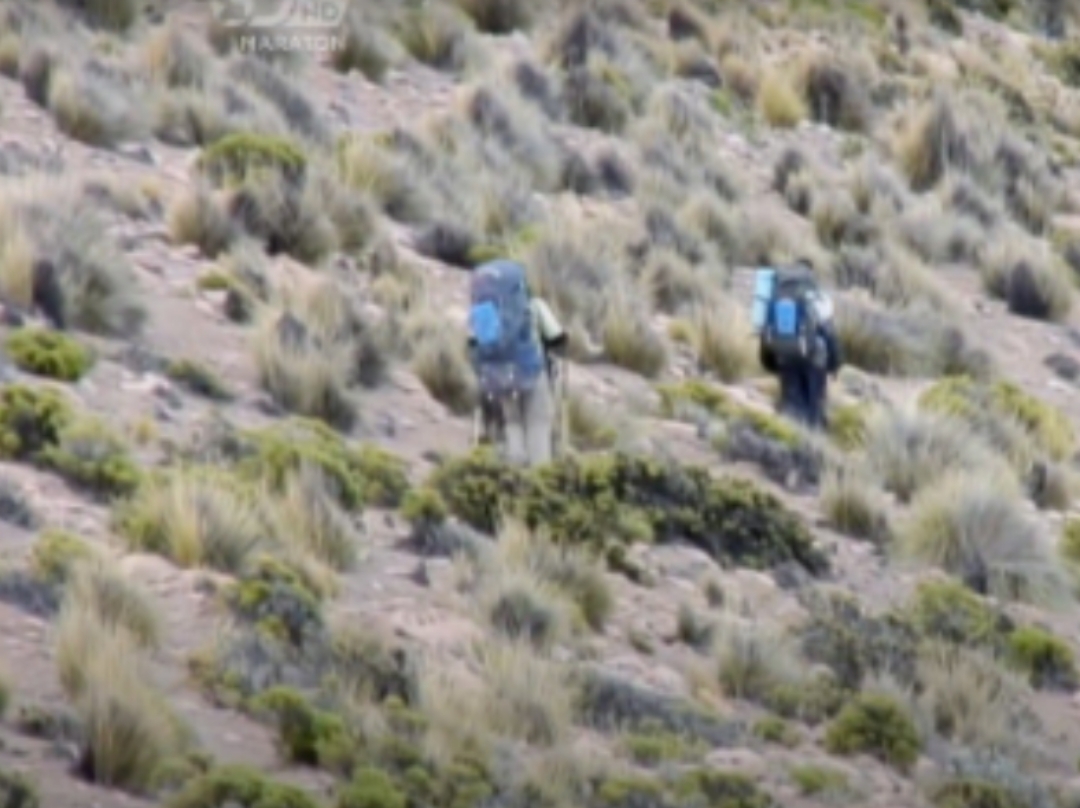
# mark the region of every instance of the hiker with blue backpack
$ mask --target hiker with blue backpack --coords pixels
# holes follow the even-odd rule
[[[756,280],[754,321],[760,335],[759,354],[762,367],[777,376],[780,384],[780,412],[814,429],[826,428],[827,377],[836,375],[842,363],[840,347],[833,321],[833,305],[829,296],[819,289],[811,263],[803,258],[790,268],[759,270]]]
[[[500,444],[509,462],[529,466],[549,462],[555,450],[555,429],[562,398],[555,390],[556,369],[553,356],[565,354],[567,334],[544,300],[531,295],[524,266],[514,260],[496,259],[474,268],[471,281],[469,321],[469,353],[477,379],[478,399],[479,441]],[[567,383],[564,369],[562,375],[563,387]]]

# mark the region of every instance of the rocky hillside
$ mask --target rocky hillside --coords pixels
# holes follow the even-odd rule
[[[5,0],[0,9],[0,371],[0,808],[810,808],[1073,808],[1080,805],[1078,431],[1080,231],[1080,9],[1065,0],[425,0],[355,0],[331,34],[225,25],[214,2]],[[565,413],[573,452],[548,467],[524,473],[470,448],[475,390],[462,348],[469,269],[502,254],[519,258],[573,334]],[[749,319],[752,268],[808,255],[834,291],[847,366],[830,389],[830,434],[810,436],[773,414],[775,383],[759,367]]]

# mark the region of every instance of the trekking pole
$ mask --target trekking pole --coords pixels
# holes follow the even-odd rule
[[[558,397],[559,437],[558,456],[566,456],[570,444],[569,423],[568,388],[569,364],[567,359],[563,358],[560,362],[560,376]]]

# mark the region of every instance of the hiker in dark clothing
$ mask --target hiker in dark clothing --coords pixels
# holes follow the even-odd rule
[[[843,360],[833,320],[833,307],[831,299],[818,289],[808,262],[800,262],[794,270],[789,270],[778,278],[768,309],[769,324],[763,331],[759,349],[760,362],[765,369],[777,376],[780,384],[779,412],[814,429],[823,429],[827,426],[826,409],[828,378],[837,374]],[[785,319],[782,306],[789,305],[790,315]]]

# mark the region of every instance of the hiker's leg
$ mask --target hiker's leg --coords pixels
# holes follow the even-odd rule
[[[793,419],[802,420],[805,416],[805,401],[804,380],[798,368],[780,368],[777,375],[780,385],[780,394],[779,413]]]
[[[502,403],[502,419],[503,450],[506,461],[517,466],[527,464],[526,427],[523,415],[523,403],[520,396],[510,396]]]
[[[807,403],[807,424],[814,429],[824,429],[824,412],[827,378],[825,370],[812,366],[806,371]]]
[[[554,398],[549,379],[545,378],[538,381],[534,388],[524,397],[524,415],[526,448],[529,465],[535,465],[550,462],[552,455],[553,434],[555,413]]]

